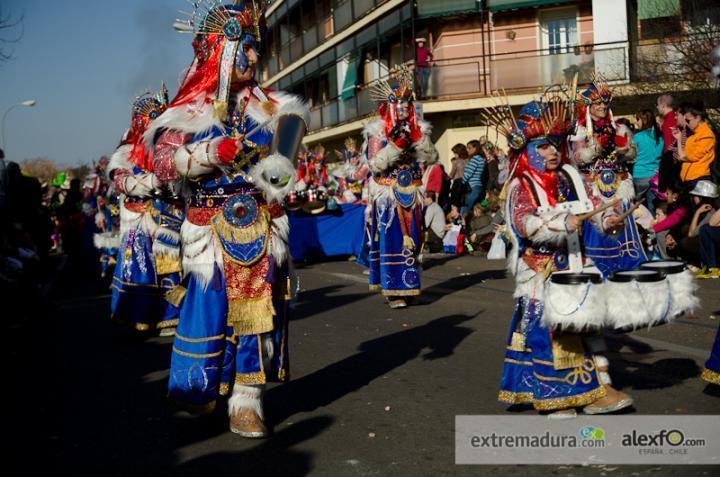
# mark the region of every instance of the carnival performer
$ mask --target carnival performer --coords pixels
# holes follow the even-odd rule
[[[337,178],[338,184],[338,194],[344,202],[349,203],[360,202],[363,198],[363,193],[366,189],[367,179],[370,172],[368,165],[361,160],[361,156],[354,138],[350,137],[345,140],[343,152],[337,151],[342,159],[342,164],[333,171],[333,175]]]
[[[169,398],[195,413],[212,412],[221,396],[231,394],[228,403],[230,430],[245,437],[262,438],[270,433],[264,420],[262,396],[266,382],[288,380],[288,303],[292,293],[287,218],[281,204],[295,182],[294,159],[306,129],[308,106],[298,97],[261,88],[255,80],[258,46],[264,31],[264,4],[223,5],[213,1],[196,1],[189,20],[174,24],[177,30],[194,34],[194,59],[169,109],[144,134],[154,149],[154,170],[161,181],[184,180],[190,190],[186,217],[181,230],[184,297],[173,348],[169,381]]]
[[[701,375],[702,379],[712,384],[720,385],[720,328],[719,328],[712,348],[710,358],[705,362],[705,367]]]
[[[506,136],[512,149],[514,168],[513,178],[507,189],[506,214],[513,249],[509,253],[509,268],[516,279],[515,306],[508,339],[498,400],[511,404],[532,404],[537,410],[550,413],[553,418],[573,417],[577,414],[576,407],[593,406],[593,413],[616,411],[632,404],[632,400],[614,390],[610,392],[600,381],[596,363],[580,333],[567,329],[552,327],[547,323],[548,305],[546,295],[549,279],[556,272],[577,272],[581,276],[589,265],[583,256],[577,233],[583,222],[578,214],[590,210],[600,202],[593,199],[579,172],[567,162],[563,145],[569,131],[569,98],[566,89],[559,89],[554,92],[546,92],[540,101],[533,101],[521,108],[516,120],[509,105],[496,107],[488,117],[498,125],[498,131]],[[622,223],[612,208],[594,216],[594,227],[610,232]],[[603,320],[602,306],[590,299],[582,307],[595,307],[596,316]]]
[[[604,202],[619,201],[617,208],[623,212],[629,209],[635,196],[632,178],[628,170],[627,163],[633,160],[636,153],[630,133],[625,125],[615,123],[610,106],[612,99],[612,92],[603,78],[597,78],[580,96],[574,133],[569,138],[571,145],[573,162],[584,175],[588,184],[592,186],[593,195]],[[610,235],[598,233],[588,224],[584,225],[583,236],[587,258],[592,258],[597,268],[606,276],[615,271],[634,269],[648,258],[642,244],[634,217],[630,214],[623,229],[616,234]]]
[[[180,279],[179,230],[184,214],[182,203],[167,188],[169,184],[162,184],[152,170],[152,159],[145,147],[142,135],[151,123],[165,111],[168,101],[167,91],[164,85],[158,94],[145,93],[137,97],[133,104],[131,127],[110,160],[107,173],[120,197],[120,243],[113,281],[111,309],[113,319],[131,324],[139,331],[159,330],[159,335],[173,335],[179,313],[177,294]]]
[[[116,258],[120,240],[119,233],[119,219],[118,196],[108,179],[106,175],[109,162],[107,158],[103,156],[96,166],[94,173],[88,176],[92,185],[88,184],[91,188],[96,190],[96,210],[94,221],[97,231],[94,235],[94,244],[99,252],[100,272],[101,280],[112,274],[111,267],[116,264]]]
[[[594,197],[606,203],[617,201],[616,210],[623,213],[630,209],[635,195],[633,181],[626,164],[637,154],[630,133],[625,126],[616,124],[610,106],[613,95],[605,80],[599,75],[579,96],[576,106],[576,118],[574,132],[569,138],[572,161],[585,177],[587,183],[591,186]],[[583,224],[582,236],[586,258],[590,258],[606,279],[613,272],[636,269],[640,263],[649,260],[639,233],[634,214],[630,214],[625,221],[624,226],[612,234],[602,234],[588,223]],[[596,336],[588,338],[588,342],[595,355],[604,384],[610,386],[612,382],[609,372],[609,361],[605,355],[606,347],[605,341],[600,332]]]
[[[368,204],[369,230],[370,290],[382,291],[392,309],[408,307],[407,298],[419,295],[421,287],[417,256],[422,247],[423,205],[420,162],[433,163],[437,161],[437,153],[430,139],[431,125],[417,117],[413,103],[412,74],[406,66],[397,68],[397,85],[393,87],[385,80],[377,82],[372,91],[373,99],[379,103],[380,118],[368,124],[363,131],[365,142],[363,149],[368,164],[373,176],[370,182]]]

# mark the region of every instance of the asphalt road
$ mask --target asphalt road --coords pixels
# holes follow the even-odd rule
[[[171,338],[139,339],[108,320],[109,296],[96,284],[67,279],[53,300],[36,304],[14,321],[6,337],[12,355],[10,379],[18,397],[10,420],[21,429],[16,442],[32,442],[35,460],[23,460],[25,468],[47,464],[69,475],[185,475],[212,476],[287,475],[369,476],[404,475],[567,475],[717,475],[718,467],[619,466],[457,466],[454,462],[454,417],[459,414],[507,414],[506,407],[496,401],[505,341],[512,308],[513,280],[504,277],[504,263],[472,257],[430,260],[422,274],[424,292],[418,305],[404,310],[390,310],[378,295],[367,292],[366,277],[358,265],[340,260],[301,267],[301,294],[295,306],[291,326],[291,383],[268,388],[265,408],[276,435],[265,441],[245,440],[229,432],[224,411],[205,418],[189,418],[171,408],[165,398]],[[611,370],[616,386],[634,395],[637,414],[720,414],[720,394],[698,378],[719,323],[708,318],[711,311],[720,307],[720,280],[703,282],[700,294],[704,306],[697,318],[612,338]]]

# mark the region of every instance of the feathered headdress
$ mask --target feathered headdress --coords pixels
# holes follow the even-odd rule
[[[407,65],[395,65],[394,71],[395,84],[391,85],[387,80],[383,79],[376,82],[370,87],[370,96],[378,105],[378,110],[385,123],[386,136],[395,142],[398,147],[403,148],[408,146],[407,139],[390,138],[391,134],[397,123],[397,108],[401,105],[406,105],[408,110],[408,122],[410,126],[409,140],[413,142],[418,141],[422,136],[418,123],[414,107],[413,74]]]
[[[131,162],[138,167],[144,170],[152,170],[152,162],[149,153],[145,150],[143,142],[143,134],[153,121],[166,111],[168,107],[169,100],[167,87],[163,81],[160,91],[154,93],[148,90],[136,97],[132,105],[132,123],[130,131],[124,142],[134,144],[130,157]]]
[[[557,186],[557,180],[554,175],[545,173],[544,160],[538,155],[537,146],[547,141],[560,149],[564,148],[565,139],[572,127],[577,76],[571,86],[559,85],[547,88],[538,100],[534,100],[524,105],[516,116],[513,112],[506,94],[497,92],[491,95],[495,104],[481,113],[487,122],[495,126],[499,134],[505,136],[512,151],[511,157],[514,161],[511,168],[511,177],[519,177],[527,173],[552,196]]]
[[[264,14],[269,2],[257,1],[247,2],[236,0],[231,4],[224,4],[218,0],[188,0],[192,8],[192,12],[181,12],[187,18],[175,20],[174,27],[178,32],[195,34],[194,43],[195,59],[176,97],[173,101],[173,106],[191,102],[204,93],[208,99],[212,94],[217,114],[223,119],[227,112],[232,76],[236,64],[248,65],[242,45],[260,43],[266,27]]]

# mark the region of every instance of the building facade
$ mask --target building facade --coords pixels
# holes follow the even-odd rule
[[[581,82],[587,82],[598,72],[616,85],[630,85],[640,82],[660,82],[658,75],[645,71],[643,59],[652,56],[662,59],[669,54],[666,40],[674,35],[680,37],[690,28],[719,22],[720,8],[702,0],[286,0],[276,0],[268,10],[268,37],[261,63],[260,77],[264,86],[294,92],[308,99],[312,106],[307,145],[322,143],[331,151],[349,135],[359,136],[363,126],[376,111],[369,97],[369,86],[379,79],[389,77],[394,66],[405,63],[413,67],[416,60],[416,39],[423,38],[434,56],[426,91],[418,91],[423,114],[434,126],[434,140],[443,161],[448,163],[452,145],[487,135],[495,141],[494,132],[482,121],[481,110],[495,103],[492,91],[504,91],[514,107],[524,104],[545,86],[571,80],[577,72]],[[641,90],[619,86],[618,94],[629,99],[619,105],[628,115],[639,103],[633,100]]]

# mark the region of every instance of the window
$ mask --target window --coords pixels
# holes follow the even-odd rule
[[[576,12],[575,8],[569,9],[556,9],[540,12],[540,24],[542,47],[543,50],[547,50],[551,54],[558,54],[571,52],[573,47],[578,44],[578,36]]]

